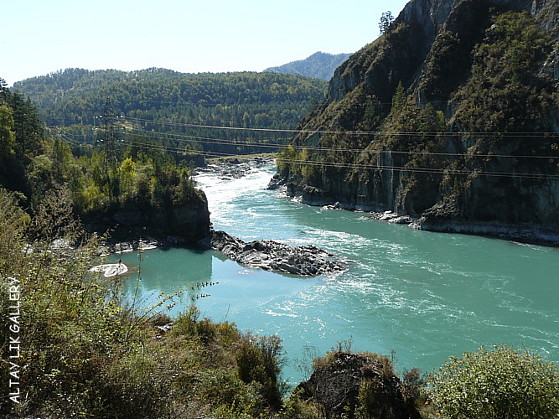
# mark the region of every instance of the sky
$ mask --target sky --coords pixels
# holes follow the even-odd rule
[[[68,68],[137,70],[154,67],[165,68],[188,73],[211,72],[257,71],[305,58],[318,51],[335,54],[355,52],[378,37],[380,15],[389,10],[395,17],[409,0],[197,0],[17,0],[4,2],[0,24],[0,76],[10,85],[18,81]]]

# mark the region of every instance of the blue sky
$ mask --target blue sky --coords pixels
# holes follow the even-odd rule
[[[354,52],[375,39],[379,35],[378,24],[382,12],[391,11],[395,17],[409,0],[281,0],[198,0],[14,0],[2,5],[0,64],[0,76],[10,84],[23,79],[69,68],[137,70],[152,67],[161,67],[183,72],[261,71],[266,68],[305,58],[317,51],[332,53]]]

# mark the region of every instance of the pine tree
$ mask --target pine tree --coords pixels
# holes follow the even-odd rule
[[[394,20],[394,18],[390,10],[382,13],[379,23],[379,27],[380,31],[381,34],[385,34],[391,27]]]

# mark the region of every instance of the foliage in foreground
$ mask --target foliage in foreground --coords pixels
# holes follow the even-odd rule
[[[201,318],[194,307],[177,319],[172,329],[165,332],[157,327],[172,321],[163,315],[152,317],[124,308],[121,299],[121,283],[87,271],[98,262],[98,239],[81,239],[80,231],[71,220],[71,208],[62,192],[48,193],[32,219],[16,205],[15,195],[0,189],[0,307],[2,314],[0,338],[0,383],[2,396],[7,394],[9,378],[17,379],[21,395],[14,400],[0,399],[0,417],[41,417],[56,418],[89,417],[146,418],[171,417],[253,417],[278,409],[281,402],[281,384],[279,376],[282,349],[278,337],[260,337],[241,333],[231,323],[215,323]],[[13,322],[4,314],[11,311],[10,288],[14,283],[17,279],[19,303],[18,328],[19,351],[17,358],[9,358],[16,353],[10,347],[10,339],[16,336],[9,327]],[[11,370],[9,361],[19,366]]]
[[[465,353],[461,358],[453,357],[440,368],[430,379],[432,386],[430,390],[431,397],[445,417],[453,418],[559,418],[559,369],[556,364],[547,362],[529,352],[518,352],[507,346],[499,346],[490,351],[482,347],[478,351]]]

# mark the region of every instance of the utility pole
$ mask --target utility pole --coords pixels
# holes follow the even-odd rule
[[[112,106],[110,97],[106,97],[103,119],[103,124],[102,126],[103,132],[99,140],[100,144],[103,148],[105,153],[105,158],[108,168],[115,168],[118,163],[117,148],[118,134],[116,125],[117,119],[114,110]]]
[[[116,125],[117,119],[114,110],[112,107],[110,96],[106,98],[103,117],[102,132],[100,136],[98,136],[97,145],[103,147],[106,167],[107,182],[109,186],[109,191],[111,198],[119,195],[119,187],[118,176],[119,166],[117,150],[118,137],[117,124]]]

